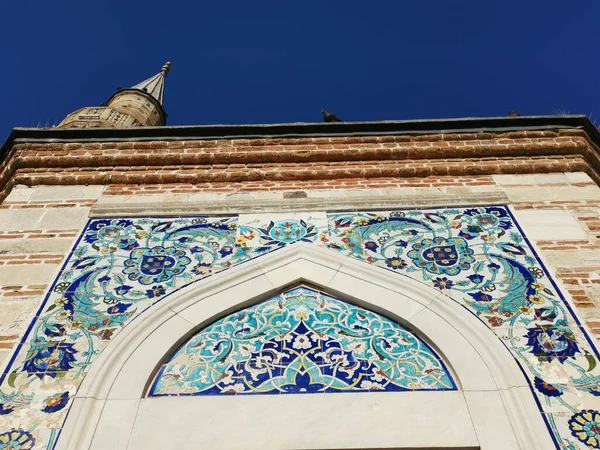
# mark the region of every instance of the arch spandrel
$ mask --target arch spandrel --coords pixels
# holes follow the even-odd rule
[[[150,389],[149,396],[184,395],[314,393],[431,390],[456,390],[456,385],[442,360],[422,339],[401,325],[379,314],[357,306],[307,286],[298,286],[287,290],[266,300],[220,319],[195,334],[176,351],[160,369]]]

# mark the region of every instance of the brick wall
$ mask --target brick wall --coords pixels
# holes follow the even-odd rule
[[[458,196],[467,193],[500,191],[507,195],[526,232],[556,275],[591,330],[600,337],[600,246],[600,189],[596,183],[596,150],[582,130],[457,134],[417,136],[350,137],[292,139],[214,140],[167,142],[50,143],[17,142],[0,169],[0,188],[3,198],[10,194],[0,206],[0,363],[23,332],[96,203],[115,203],[141,199],[145,202],[188,201],[196,195],[275,191],[324,190],[356,190],[405,188],[419,196],[442,192]]]
[[[202,189],[231,189],[233,184],[244,183],[247,189],[277,189],[346,186],[346,182],[367,186],[393,184],[400,178],[447,177],[517,173],[586,172],[596,180],[600,165],[596,150],[583,130],[561,130],[557,131],[531,131],[496,133],[442,134],[411,136],[348,137],[275,139],[251,139],[136,142],[75,143],[15,143],[8,158],[0,169],[1,198],[6,195],[14,184],[34,185],[137,184],[163,184],[200,185]]]

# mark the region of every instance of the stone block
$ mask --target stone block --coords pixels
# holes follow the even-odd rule
[[[199,193],[189,194],[187,197],[187,201],[192,202],[204,202],[221,201],[225,198],[224,194],[205,192],[207,193]]]
[[[337,395],[322,394],[306,395],[250,395],[228,396],[146,398],[141,400],[128,448],[132,450],[149,450],[171,448],[191,448],[189,442],[202,442],[204,448],[229,450],[240,449],[338,449],[363,448],[367,449],[416,448],[477,448],[478,441],[461,392],[403,392],[398,395],[391,393],[377,393]],[[430,431],[435,423],[435,432]]]
[[[71,249],[76,237],[70,238],[55,238],[33,239],[6,239],[0,240],[0,255],[23,254],[33,253],[36,254],[42,254],[46,253],[53,254],[65,254]]]
[[[27,186],[21,185],[15,185],[8,196],[5,200],[5,202],[21,202],[28,201],[30,197],[34,190],[34,189]]]
[[[0,300],[0,316],[2,319],[0,322],[0,336],[9,336],[14,335],[21,336],[29,324],[30,319],[42,300],[40,297],[20,297],[16,298],[4,298]]]
[[[47,230],[74,229],[82,229],[86,222],[89,216],[90,208],[79,207],[76,208],[47,209],[45,213],[37,225],[38,229]]]
[[[107,203],[112,204],[121,204],[131,200],[131,196],[129,195],[102,195],[98,200],[96,204],[103,204]]]
[[[139,405],[140,399],[132,400],[108,400],[104,407],[99,427],[95,431],[91,450],[106,450],[123,449],[127,448],[129,439],[134,423]]]
[[[582,183],[586,182],[593,183],[593,180],[586,173],[582,172],[574,172],[572,173],[565,173],[565,175],[570,182],[573,183]]]
[[[55,264],[36,264],[34,265],[10,265],[0,266],[0,285],[18,285],[45,284],[51,282],[56,274],[58,270],[59,265]]]
[[[10,354],[11,354],[11,349],[0,349],[0,371],[3,371],[4,369],[5,364],[8,362]]]
[[[147,195],[137,195],[129,197],[124,203],[133,202],[143,204],[165,203],[172,204],[182,203],[186,202],[188,198],[188,194],[153,194]],[[110,196],[108,200],[114,197]]]
[[[600,252],[593,250],[546,250],[542,252],[545,258],[551,266],[556,267],[585,266],[596,266],[600,265]]]
[[[501,397],[498,392],[478,392],[465,392],[464,394],[467,400],[469,409],[477,430],[483,430],[487,431],[483,433],[478,433],[481,447],[487,450],[519,450],[519,446],[513,430],[509,421],[504,412],[504,408]]]
[[[0,231],[5,231],[28,230],[35,229],[41,218],[47,210],[40,208],[30,208],[26,209],[12,209],[0,210]]]
[[[507,187],[504,189],[508,197],[511,202],[532,202],[555,201],[570,201],[593,200],[600,200],[600,188],[597,186],[587,186],[583,187],[569,186],[561,186],[560,188],[544,187],[529,187]]]
[[[545,174],[503,174],[493,175],[493,178],[496,183],[502,186],[519,185],[534,185],[551,184],[566,183],[570,182],[565,173],[549,173]]]
[[[577,221],[568,211],[552,210],[521,210],[515,211],[515,215],[519,223],[528,237],[534,240],[574,240],[587,239],[587,234]]]
[[[100,185],[92,185],[88,186],[78,185],[71,185],[67,186],[38,186],[32,189],[33,191],[29,200],[33,201],[56,200],[94,199],[99,199],[106,186]]]
[[[138,400],[145,395],[142,390],[136,390],[137,386],[144,386],[144,381],[156,366],[156,360],[152,359],[155,349],[159,348],[163,349],[164,355],[168,354],[172,349],[172,344],[180,339],[191,331],[194,327],[193,323],[179,316],[174,316],[172,319],[164,323],[154,331],[141,351],[137,351],[125,364],[121,370],[121,372],[124,382],[113,386],[109,395],[109,399],[122,400]]]
[[[257,192],[251,192],[251,196],[253,201],[257,201],[273,199],[279,199],[283,198],[283,196],[282,192],[274,191],[259,191]],[[312,196],[310,192],[309,193],[309,197],[311,197]]]

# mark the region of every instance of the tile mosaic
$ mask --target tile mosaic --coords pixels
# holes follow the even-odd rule
[[[240,215],[236,244],[245,250],[253,250],[259,253],[263,253],[298,242],[319,243],[327,243],[328,235],[328,228],[327,215],[323,212],[319,213],[258,214]]]
[[[35,448],[45,449],[48,446],[43,445],[44,441],[39,439],[41,445],[36,445],[36,438],[39,433],[35,431],[31,432],[20,429],[11,429],[4,432],[0,432],[0,444],[1,448],[12,449],[29,450]]]
[[[557,431],[557,438],[560,448],[568,449],[575,448],[591,448],[596,449],[600,448],[600,413],[595,409],[588,409],[580,410],[572,408],[566,408],[561,412],[556,412],[553,414],[546,414],[547,419],[550,423]]]
[[[24,448],[53,448],[65,413],[69,408],[69,399],[99,354],[128,323],[156,303],[186,285],[273,250],[301,241],[324,245],[343,254],[383,268],[425,282],[461,302],[501,339],[525,372],[558,448],[599,448],[593,439],[600,395],[599,354],[506,206],[469,208],[448,208],[379,212],[266,214],[231,217],[134,218],[94,219],[87,224],[23,341],[23,347],[14,355],[0,379],[0,444],[14,442]],[[327,373],[326,356],[313,356],[292,346],[304,334],[295,332],[284,351],[296,350],[296,365],[272,351],[272,361],[260,361],[256,347],[227,356],[221,366],[178,360],[167,368],[163,380],[168,391],[188,396],[212,384],[222,390],[229,385],[255,386],[268,375],[270,380],[290,380],[310,391],[308,380],[326,376],[331,383],[346,380],[346,389],[363,389],[348,384],[344,364]],[[330,346],[328,341],[320,342],[321,353],[353,360],[340,349],[349,339],[346,335]],[[442,382],[435,375],[401,374],[415,386],[437,386]],[[377,382],[357,364],[362,381]],[[237,361],[244,353],[251,362],[247,367]],[[185,385],[187,379],[198,376],[197,385]],[[400,373],[392,364],[385,370]],[[323,389],[336,390],[335,383]]]
[[[296,393],[356,391],[455,390],[456,386],[444,365],[425,343],[400,325],[375,313],[352,305],[310,288],[300,287],[285,292],[263,302],[219,320],[201,331],[184,344],[163,367],[155,380],[149,396],[172,395],[172,374],[184,360],[191,367],[198,361],[202,362],[202,373],[206,374],[207,368],[213,368],[225,375],[216,380],[212,377],[201,377],[199,372],[187,371],[179,381],[175,392],[181,395],[181,388],[187,393],[206,395],[229,393]]]
[[[484,207],[480,208],[406,211],[342,213],[330,214],[330,247],[375,265],[425,281],[454,297],[464,299],[463,304],[483,321],[504,343],[524,369],[544,411],[554,411],[565,403],[561,392],[570,386],[591,398],[598,381],[589,368],[598,357],[597,351],[586,338],[570,308],[556,287],[508,209],[504,207]],[[578,372],[568,378],[568,384],[552,384],[546,378],[564,380],[567,373]],[[561,433],[556,425],[558,420],[547,423],[555,436]],[[567,448],[583,448],[581,442]],[[582,378],[575,385],[574,376]]]

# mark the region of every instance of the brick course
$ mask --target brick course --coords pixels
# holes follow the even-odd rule
[[[33,185],[142,184],[203,184],[202,189],[215,190],[236,188],[256,190],[268,189],[308,188],[317,181],[318,188],[336,187],[338,181],[352,180],[352,185],[370,187],[409,178],[476,176],[509,173],[587,172],[595,181],[600,180],[597,174],[600,164],[596,149],[584,130],[567,129],[550,131],[526,131],[498,133],[459,133],[391,136],[295,138],[230,139],[138,142],[72,143],[15,143],[0,170],[0,199],[4,198],[15,184]],[[295,181],[293,185],[280,184]]]

